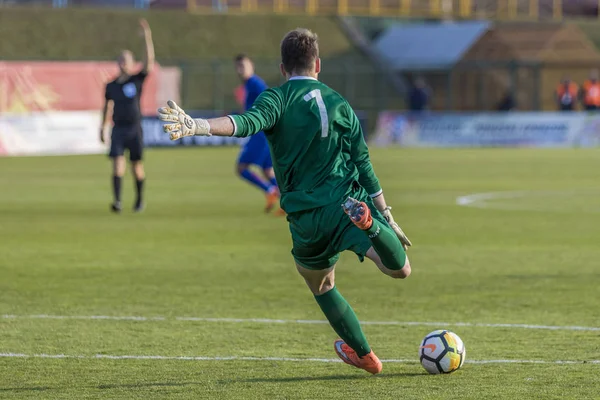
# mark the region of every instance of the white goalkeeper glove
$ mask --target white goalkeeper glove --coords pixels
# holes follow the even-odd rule
[[[164,132],[170,134],[170,139],[175,140],[189,136],[211,136],[210,131],[210,126],[207,120],[201,119],[194,119],[187,115],[184,110],[179,107],[173,100],[167,100],[167,107],[162,107],[158,109],[158,116],[160,120],[169,123],[164,125],[163,128]]]
[[[397,223],[395,222],[390,210],[391,210],[391,206],[387,206],[382,212],[383,217],[384,217],[396,234],[402,244],[403,247],[406,251],[412,244],[406,235]]]

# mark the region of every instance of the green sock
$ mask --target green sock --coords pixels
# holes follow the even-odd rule
[[[359,322],[352,308],[339,292],[336,287],[321,295],[314,297],[333,328],[343,341],[355,351],[359,357],[363,357],[371,352],[371,349],[362,330]]]
[[[406,260],[406,254],[399,239],[391,228],[373,218],[373,225],[367,230],[365,232],[369,237],[375,250],[381,259],[386,268],[393,270],[399,270],[403,268]]]

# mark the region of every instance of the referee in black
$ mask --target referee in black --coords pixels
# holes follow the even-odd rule
[[[145,42],[145,58],[142,70],[134,74],[135,62],[132,52],[128,50],[122,51],[117,59],[120,73],[116,79],[106,85],[102,124],[100,131],[100,139],[104,144],[105,140],[104,133],[109,127],[112,118],[113,124],[109,157],[113,160],[113,175],[112,180],[114,199],[110,209],[116,213],[120,213],[122,209],[121,200],[121,186],[126,167],[124,154],[126,148],[128,151],[132,169],[135,179],[137,196],[134,206],[134,212],[140,212],[144,209],[143,190],[145,175],[142,162],[143,144],[143,137],[141,123],[142,116],[140,106],[143,84],[147,76],[152,70],[154,63],[154,50],[150,28],[146,20],[142,19],[140,23]]]

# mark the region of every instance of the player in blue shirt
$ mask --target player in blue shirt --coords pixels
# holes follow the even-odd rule
[[[267,200],[265,211],[269,212],[277,205],[279,197],[279,192],[276,181],[268,143],[264,132],[259,132],[258,134],[251,136],[247,142],[243,145],[237,161],[237,171],[240,177],[259,188],[264,192]],[[250,58],[246,54],[241,54],[235,57],[235,65],[237,73],[244,84],[245,90],[245,109],[247,110],[251,108],[254,102],[261,93],[269,87],[266,84],[261,78],[254,74],[254,66]],[[258,166],[262,171],[264,178],[259,176],[249,169],[251,165]]]

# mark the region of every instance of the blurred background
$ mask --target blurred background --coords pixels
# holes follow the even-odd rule
[[[102,106],[104,84],[118,72],[114,60],[120,49],[131,49],[139,59],[144,51],[136,20],[146,16],[153,30],[159,68],[153,73],[143,96],[143,112],[151,118],[159,104],[172,97],[196,115],[211,116],[240,111],[241,87],[231,62],[235,54],[245,52],[255,61],[257,73],[271,85],[282,83],[278,70],[278,43],[285,32],[297,26],[309,27],[320,35],[324,68],[320,78],[347,98],[362,119],[366,134],[380,144],[399,143],[405,145],[453,145],[438,135],[474,134],[495,136],[492,141],[472,145],[521,144],[516,139],[532,122],[546,135],[562,135],[553,145],[594,143],[595,122],[585,119],[585,129],[581,127],[583,116],[521,114],[510,122],[523,121],[524,126],[505,125],[506,115],[491,116],[475,126],[453,113],[568,111],[593,110],[600,107],[600,92],[596,69],[600,62],[597,0],[189,0],[0,0],[0,114],[5,116],[25,113],[98,111]],[[172,145],[162,136],[158,122],[152,118],[145,121],[146,145]],[[0,133],[0,153],[29,152],[11,143],[18,140]],[[99,144],[78,144],[89,152],[105,151]],[[75,131],[84,129],[74,121],[63,130]],[[587,136],[573,133],[575,120]],[[511,130],[510,137],[496,137],[498,131]],[[434,143],[425,143],[429,133],[436,136]],[[19,130],[17,120],[10,121],[11,130]],[[527,136],[525,144],[538,140]],[[181,144],[202,144],[193,140]],[[209,141],[212,145],[230,142]]]

